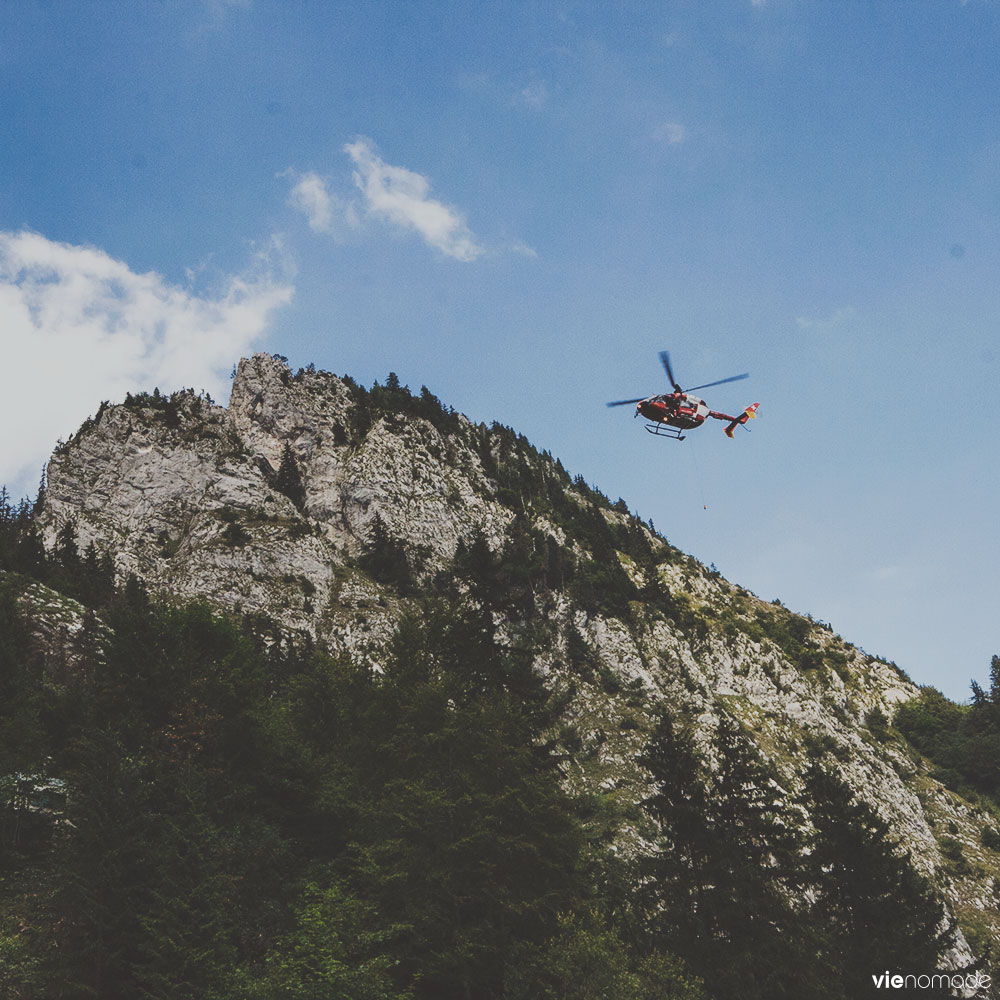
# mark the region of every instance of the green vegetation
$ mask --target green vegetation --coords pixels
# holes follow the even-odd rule
[[[735,607],[725,608],[716,613],[723,631],[730,635],[742,632],[755,642],[771,641],[791,663],[803,671],[813,671],[823,667],[830,667],[846,680],[847,653],[841,649],[831,648],[830,644],[817,641],[815,630],[826,628],[809,617],[792,613],[782,606],[780,601],[755,607],[751,616],[740,601]]]
[[[402,594],[410,593],[414,580],[414,573],[405,547],[401,541],[390,532],[378,512],[374,515],[364,551],[358,561],[359,566],[374,580],[394,587]]]
[[[369,391],[345,374],[342,380],[350,392],[352,401],[350,433],[355,443],[361,441],[375,422],[382,416],[393,415],[427,420],[443,434],[456,433],[460,426],[460,417],[453,409],[447,408],[423,385],[419,396],[414,396],[407,387],[401,385],[395,373],[390,373],[384,386],[376,382]]]
[[[602,970],[609,998],[702,997],[680,958],[635,934],[601,889],[614,858],[588,843],[580,805],[563,792],[556,753],[540,735],[555,727],[556,710],[525,653],[507,652],[494,642],[491,619],[472,607],[427,600],[402,622],[380,673],[281,636],[265,618],[228,620],[199,605],[175,606],[152,602],[136,584],[104,589],[100,601],[67,533],[56,557],[42,560],[41,575],[74,591],[92,607],[68,651],[37,648],[17,603],[26,581],[7,560],[0,599],[0,775],[8,776],[0,809],[0,945],[6,994],[14,998],[261,997],[426,998],[588,996],[578,956],[615,954],[615,966]],[[42,802],[54,779],[65,783],[66,798]],[[29,551],[3,532],[4,553]]]
[[[814,764],[807,774],[802,802],[812,815],[813,831],[805,833],[770,766],[735,721],[723,716],[711,742],[712,765],[697,750],[690,731],[667,711],[662,710],[643,760],[656,781],[655,792],[643,804],[662,830],[656,853],[647,861],[644,884],[648,925],[659,940],[686,958],[713,996],[768,1000],[805,996],[851,999],[869,994],[871,970],[885,967],[932,969],[954,935],[952,922],[943,923],[943,903],[890,837],[887,824],[869,807],[857,800],[837,775]]]
[[[290,445],[286,442],[283,449],[282,458],[275,476],[273,485],[275,489],[290,499],[299,511],[303,510],[305,503],[305,491],[300,469]]]
[[[982,794],[1000,807],[1000,657],[993,656],[990,670],[991,684],[988,693],[973,681],[972,687],[973,697],[970,705],[957,705],[933,688],[923,688],[920,697],[900,706],[895,715],[894,726],[933,763],[935,778],[953,789],[967,795]]]

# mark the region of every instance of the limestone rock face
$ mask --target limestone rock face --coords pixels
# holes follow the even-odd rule
[[[493,555],[528,544],[545,562],[546,592],[531,592],[535,617],[530,627],[519,613],[493,611],[498,634],[511,643],[531,643],[537,669],[552,687],[573,690],[565,715],[584,747],[567,770],[567,783],[636,801],[647,792],[637,759],[655,707],[662,700],[687,711],[707,738],[723,713],[738,719],[777,768],[790,801],[799,793],[808,762],[820,756],[889,821],[919,868],[937,880],[957,911],[1000,937],[1000,924],[990,886],[1000,867],[980,842],[987,815],[933,781],[924,762],[895,742],[884,742],[871,722],[919,693],[898,668],[849,646],[827,626],[760,600],[683,555],[626,513],[574,486],[560,465],[507,430],[476,425],[427,398],[388,386],[370,394],[347,379],[310,369],[293,374],[283,361],[260,353],[239,363],[228,409],[192,393],[144,396],[102,410],[51,457],[41,524],[49,548],[69,530],[80,546],[111,555],[118,575],[134,574],[155,591],[270,616],[289,631],[306,631],[326,644],[377,661],[408,594],[379,580],[366,561],[379,530],[404,552],[416,588],[454,570],[456,553],[483,542]],[[632,599],[626,611],[602,612],[600,599],[585,611],[560,582],[562,564],[606,570],[612,561],[635,592],[669,597],[669,612]],[[598,554],[572,532],[572,524],[599,523],[653,555],[645,564],[622,551]],[[947,833],[961,841],[971,864],[962,872],[947,864],[937,843]],[[277,474],[288,451],[294,457],[302,494],[292,497]],[[618,845],[623,852],[642,852],[646,833],[636,828]],[[524,501],[527,489],[554,500],[536,510]],[[971,956],[962,938],[951,960],[957,965]]]
[[[50,459],[42,525],[46,544],[52,546],[61,527],[72,524],[81,552],[91,544],[112,556],[118,575],[133,574],[152,588],[190,599],[203,598],[233,608],[275,612],[292,627],[306,627],[312,619],[301,592],[304,578],[325,595],[330,590],[333,571],[330,546],[315,536],[289,499],[274,490],[234,429],[228,411],[190,393],[181,397],[176,422],[167,420],[164,411],[142,406],[111,406]]]
[[[84,608],[80,603],[37,582],[29,585],[22,593],[19,600],[20,611],[28,626],[32,646],[42,665],[49,683],[60,684],[71,678],[95,669],[103,662],[106,627]]]
[[[260,353],[240,363],[234,383],[229,410],[232,424],[250,453],[278,469],[285,444],[290,446],[303,471],[306,515],[320,524],[329,540],[354,552],[366,537],[377,513],[392,534],[412,547],[429,546],[434,565],[442,565],[452,558],[459,538],[468,537],[477,526],[498,541],[511,515],[488,497],[492,489],[474,455],[466,453],[459,468],[445,458],[449,446],[437,429],[426,421],[377,419],[357,445],[348,441],[356,405],[343,381],[326,373],[305,371],[293,379],[283,363]]]

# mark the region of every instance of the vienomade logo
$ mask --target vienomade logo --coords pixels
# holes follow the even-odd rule
[[[878,974],[872,974],[872,979],[876,988],[898,989],[947,989],[963,991],[963,995],[986,996],[985,992],[991,988],[991,977],[978,971],[966,974],[940,972],[922,975],[894,973],[888,971]]]

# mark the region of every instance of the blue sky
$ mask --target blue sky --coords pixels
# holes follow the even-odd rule
[[[758,594],[830,622],[839,633],[961,700],[1000,649],[995,415],[1000,357],[1000,7],[992,0],[656,3],[352,3],[174,0],[137,4],[12,0],[0,6],[0,325],[4,410],[34,416],[0,432],[0,476],[19,493],[33,489],[48,451],[103,400],[142,388],[195,385],[224,400],[237,357],[258,348],[370,382],[392,370],[478,420],[507,422],[614,498],[621,496],[673,542]],[[752,379],[704,392],[711,406],[732,412],[759,400],[759,420],[730,442],[714,422],[679,444],[648,437],[626,408],[607,410],[604,401],[664,390],[657,352],[665,347],[688,386],[750,370]]]

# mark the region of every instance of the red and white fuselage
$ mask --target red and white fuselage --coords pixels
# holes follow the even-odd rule
[[[674,392],[670,394],[662,394],[646,398],[637,403],[637,414],[654,423],[663,424],[683,430],[692,429],[701,425],[709,417],[730,422],[725,431],[732,438],[735,427],[756,416],[756,411],[759,404],[755,402],[740,414],[735,416],[712,410],[701,398],[685,393]]]

